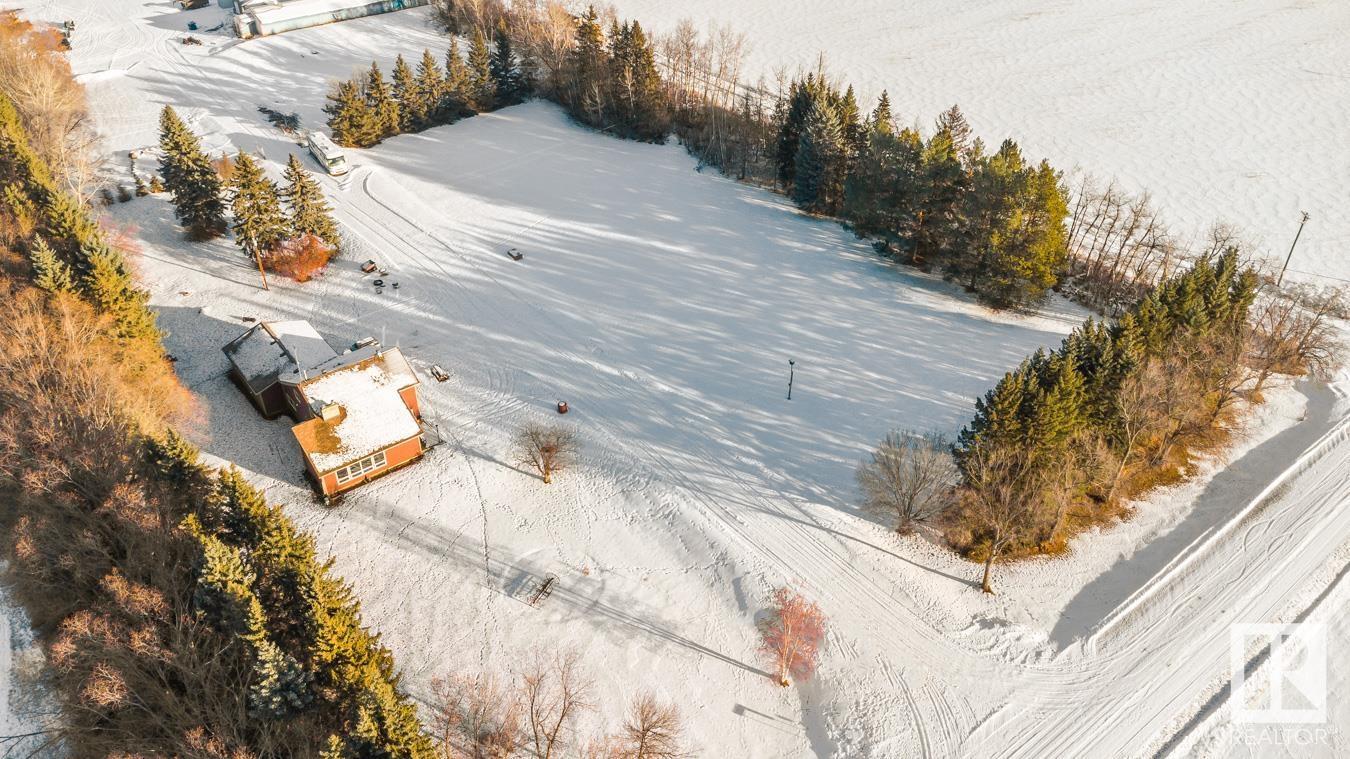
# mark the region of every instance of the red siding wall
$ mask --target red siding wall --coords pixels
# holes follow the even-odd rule
[[[413,385],[400,391],[400,395],[407,406],[416,418],[420,420],[420,411],[417,393],[417,386]]]
[[[423,454],[422,442],[420,436],[385,449],[387,462],[385,467],[372,471],[363,477],[354,479],[338,485],[335,471],[322,476],[322,490],[325,495],[333,495],[339,492],[351,489],[402,465],[419,458]]]

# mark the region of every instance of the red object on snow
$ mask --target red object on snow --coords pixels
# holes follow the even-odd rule
[[[564,414],[568,413],[569,408],[567,402],[563,401],[557,401],[557,410],[559,414]]]

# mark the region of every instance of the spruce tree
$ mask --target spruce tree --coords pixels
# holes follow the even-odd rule
[[[123,339],[134,341],[158,341],[162,336],[155,325],[155,316],[148,306],[149,294],[137,288],[122,256],[104,245],[85,253],[89,272],[83,277],[80,289],[99,312],[113,317],[117,326],[117,336]]]
[[[246,153],[241,152],[237,157],[232,183],[233,197],[231,205],[234,218],[233,227],[237,245],[244,248],[250,255],[264,255],[288,237],[288,224],[282,210],[276,186],[266,175],[262,168]]]
[[[868,119],[867,126],[871,131],[884,134],[894,134],[896,129],[889,96],[887,91],[883,90],[876,106]]]
[[[401,121],[398,102],[394,97],[389,85],[385,80],[377,62],[373,62],[364,82],[364,95],[370,114],[371,139],[367,144],[373,145],[384,139],[398,134]]]
[[[358,82],[350,80],[337,83],[327,97],[329,102],[324,109],[330,117],[327,123],[335,143],[345,147],[365,147],[374,143],[370,141],[372,135],[377,131],[374,126],[370,110]]]
[[[569,52],[565,68],[565,102],[574,117],[593,126],[600,126],[603,122],[608,106],[606,99],[607,88],[605,37],[600,25],[594,6],[589,6],[586,13],[578,20],[574,46]]]
[[[226,227],[220,179],[196,136],[181,121],[171,107],[166,105],[161,115],[161,172],[167,190],[171,193],[176,215],[193,239],[210,239],[222,235]]]
[[[441,107],[448,113],[441,120],[447,120],[463,108],[471,108],[472,98],[471,77],[468,66],[458,48],[457,40],[452,37],[446,56],[446,72],[444,86],[444,97],[446,101]]]
[[[498,25],[495,35],[495,41],[490,62],[490,73],[494,84],[496,101],[499,107],[522,103],[527,93],[519,64],[513,49],[506,25],[503,21]]]
[[[193,595],[193,606],[210,625],[221,632],[239,635],[248,632],[251,608],[258,602],[251,590],[253,575],[240,551],[226,544],[203,528],[194,515],[189,515],[184,522],[185,531],[199,543],[200,553],[198,561],[197,580]]]
[[[54,294],[61,293],[73,293],[75,289],[73,276],[69,266],[59,258],[55,252],[41,236],[34,237],[30,252],[30,259],[33,269],[33,281],[37,286]]]
[[[402,133],[411,131],[420,125],[420,121],[417,117],[420,107],[417,97],[417,90],[413,71],[400,53],[396,59],[392,74],[392,95],[398,106],[398,125],[395,133]]]
[[[285,196],[290,209],[289,224],[291,238],[307,234],[313,234],[335,249],[340,242],[336,224],[331,216],[331,211],[317,182],[303,168],[298,158],[291,153],[284,174],[287,185]]]
[[[970,182],[950,133],[940,131],[926,142],[922,156],[921,173],[916,200],[916,212],[912,232],[911,256],[915,263],[923,267],[945,262],[960,251],[965,221],[962,215],[964,201]]]
[[[476,30],[472,38],[468,57],[469,93],[473,107],[481,112],[496,109],[497,87],[492,70],[492,56],[486,38],[481,30]]]
[[[311,687],[312,677],[291,654],[284,651],[269,638],[266,619],[261,605],[255,597],[249,608],[247,630],[241,635],[251,646],[254,653],[253,675],[249,684],[248,701],[250,716],[263,719],[281,719],[300,712],[313,701],[314,697]]]
[[[968,161],[973,147],[972,130],[966,118],[957,105],[953,106],[941,114],[937,120],[936,131],[948,134],[959,157],[964,161]]]
[[[424,128],[433,124],[438,116],[445,89],[444,75],[431,51],[425,49],[418,64],[415,81],[415,105],[412,116],[419,128]]]
[[[847,154],[838,113],[826,100],[819,100],[808,117],[799,142],[794,174],[793,199],[801,207],[811,212],[827,214],[836,212],[842,199],[844,172]]]

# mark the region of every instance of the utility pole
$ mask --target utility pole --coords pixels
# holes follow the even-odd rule
[[[1277,288],[1281,285],[1285,273],[1292,258],[1292,254],[1301,234],[1302,229],[1311,216],[1305,211],[1301,213],[1300,225],[1277,280]]]
[[[264,291],[270,291],[266,277],[263,263],[259,252],[256,245],[256,240],[253,236],[249,236],[249,246],[252,251],[259,270],[262,281]]]
[[[787,400],[792,400],[792,391],[795,368],[795,359],[789,359],[790,371],[787,395]]]

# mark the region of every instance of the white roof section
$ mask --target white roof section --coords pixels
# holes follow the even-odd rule
[[[287,0],[278,4],[268,3],[260,3],[255,6],[250,6],[245,9],[261,24],[272,24],[322,14],[364,8],[375,0]]]
[[[294,430],[318,472],[327,472],[419,435],[421,428],[398,391],[417,382],[397,348],[343,368],[332,370],[303,384],[302,391],[316,411],[335,403],[341,410],[334,421],[325,421],[320,417],[298,425]]]
[[[280,380],[308,376],[314,367],[339,357],[309,322],[299,320],[275,322],[261,322],[224,348],[224,352],[241,374],[252,392],[260,392]]]

